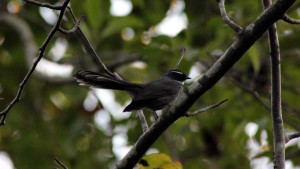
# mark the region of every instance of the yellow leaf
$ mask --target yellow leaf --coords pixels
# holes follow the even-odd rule
[[[180,162],[173,162],[169,156],[163,153],[157,153],[153,154],[147,155],[142,158],[137,165],[139,169],[155,169],[153,168],[160,169],[181,169],[183,168]]]

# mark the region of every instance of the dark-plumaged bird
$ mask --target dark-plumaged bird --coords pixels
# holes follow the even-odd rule
[[[106,89],[119,90],[126,91],[132,96],[132,100],[130,104],[122,111],[125,112],[136,110],[140,110],[146,108],[150,109],[154,111],[162,109],[174,102],[178,96],[180,90],[184,81],[190,78],[182,72],[178,70],[170,70],[159,78],[144,84],[131,83],[117,78],[97,73],[90,71],[80,71],[75,74],[74,77],[81,85],[86,85],[92,87]]]

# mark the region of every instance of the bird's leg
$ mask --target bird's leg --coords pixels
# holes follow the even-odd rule
[[[143,131],[144,132],[146,132],[148,129],[148,125],[145,117],[142,110],[137,110],[138,115],[140,119]]]
[[[153,111],[154,120],[157,121],[158,120],[158,116],[156,112],[157,111]]]

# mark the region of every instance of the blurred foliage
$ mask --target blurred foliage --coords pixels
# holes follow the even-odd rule
[[[86,15],[85,19],[80,26],[104,61],[108,65],[120,59],[137,55],[137,60],[143,61],[147,66],[143,69],[135,67],[127,63],[117,66],[114,70],[125,79],[135,82],[146,82],[159,76],[175,65],[179,56],[182,47],[186,47],[188,51],[179,68],[188,74],[192,66],[196,66],[200,71],[198,77],[213,64],[216,58],[229,47],[235,37],[235,33],[225,24],[220,16],[218,6],[215,0],[198,1],[188,0],[184,1],[185,7],[184,11],[188,19],[188,27],[173,38],[164,35],[145,37],[165,16],[175,0],[161,1],[132,0],[133,9],[129,15],[122,17],[117,17],[110,14],[110,1],[104,0],[94,0],[78,1],[72,0],[71,5],[76,17]],[[50,83],[33,75],[26,86],[20,102],[9,113],[5,126],[0,126],[0,150],[8,153],[16,168],[51,168],[55,167],[54,157],[58,157],[67,166],[74,169],[91,168],[109,168],[114,164],[117,157],[113,150],[113,138],[120,127],[125,125],[128,129],[127,136],[129,145],[134,144],[142,132],[138,118],[133,115],[127,119],[119,120],[109,113],[111,132],[107,133],[97,127],[94,117],[95,113],[104,107],[101,103],[92,111],[84,110],[83,103],[89,90],[74,83]],[[261,145],[261,149],[265,156],[271,157],[272,144],[272,134],[271,115],[258,101],[229,79],[232,79],[259,93],[265,102],[269,104],[270,86],[270,73],[268,40],[265,34],[226,75],[210,90],[200,98],[189,111],[196,110],[228,98],[228,102],[218,108],[194,117],[180,119],[168,129],[168,136],[162,136],[152,147],[161,152],[168,154],[173,158],[177,156],[184,168],[250,168],[247,145],[249,137],[245,132],[245,126],[250,122],[256,123],[259,127],[254,139],[260,142],[262,132],[267,131],[267,145]],[[282,94],[284,123],[286,130],[294,132],[300,130],[300,107],[299,102],[300,88],[299,49],[300,27],[279,21],[277,25],[280,43],[282,72]],[[18,85],[22,80],[28,70],[25,60],[23,44],[14,28],[0,22],[0,99],[0,111],[4,109],[14,97],[18,89]],[[19,5],[19,10],[15,11],[14,15],[25,21],[29,25],[39,46],[44,40],[52,27],[40,15],[38,7],[18,1],[0,0],[0,12],[8,12],[8,4],[13,2]],[[68,46],[65,56],[59,63],[72,63],[75,68],[74,72],[81,69],[93,69],[97,66],[81,47],[79,38],[73,35],[65,35],[57,33],[47,48],[45,58],[51,59],[49,52],[56,38],[67,38]],[[262,11],[261,1],[247,1],[227,0],[226,5],[229,16],[237,23],[244,27],[255,19]],[[287,149],[287,159],[292,161],[295,165],[300,165],[300,159],[299,150],[295,144]],[[129,26],[134,32],[134,37],[130,40],[126,41],[122,39],[122,31]],[[123,105],[129,100],[129,96],[121,92],[115,92],[116,99]],[[63,20],[63,26],[70,29],[73,24],[69,12]],[[299,3],[293,6],[290,11],[291,16],[298,17]],[[149,122],[151,112],[146,114]],[[54,101],[60,98],[60,105]],[[145,43],[145,39],[149,38],[149,44]],[[57,1],[42,1],[53,3]]]

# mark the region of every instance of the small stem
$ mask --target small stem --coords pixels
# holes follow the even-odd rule
[[[189,117],[194,116],[207,111],[217,107],[226,102],[227,101],[229,100],[227,99],[223,100],[221,102],[211,105],[207,107],[203,108],[191,113],[188,112],[184,115],[187,117]]]
[[[31,0],[22,0],[24,1],[31,4],[42,7],[44,7],[55,10],[62,10],[62,6],[58,5],[52,5],[48,3],[44,3]]]
[[[56,156],[55,159],[56,163],[64,169],[68,169]]]
[[[59,27],[59,31],[65,34],[71,34],[75,32],[76,30],[77,32],[77,28],[78,29],[80,24],[84,17],[85,16],[81,16],[77,22],[75,24],[72,29],[68,30],[66,30],[61,27]]]
[[[182,60],[184,56],[184,55],[186,52],[187,51],[186,48],[183,48],[181,52],[181,53],[180,57],[175,66],[174,69],[177,69],[179,67],[180,63]]]
[[[217,0],[217,1],[219,5],[221,15],[223,18],[224,22],[228,24],[237,34],[239,32],[244,29],[238,25],[231,20],[228,16],[226,11],[225,6],[224,0]]]
[[[289,135],[285,138],[285,143],[287,143],[292,140],[300,137],[300,132],[299,132],[297,133],[296,133]]]
[[[283,20],[288,23],[293,24],[300,24],[300,20],[299,19],[295,19],[291,18],[286,14],[283,16]]]

